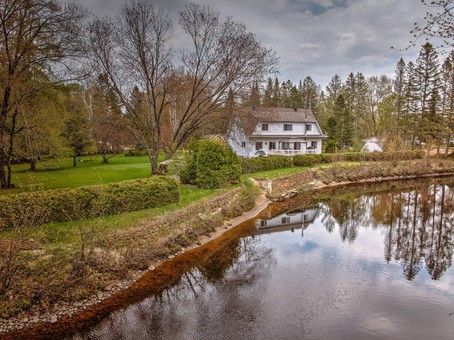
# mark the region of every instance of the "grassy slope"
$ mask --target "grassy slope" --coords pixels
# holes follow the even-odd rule
[[[103,164],[100,155],[82,157],[82,162],[77,162],[77,168],[72,167],[72,158],[59,159],[45,161],[38,164],[36,172],[28,172],[28,165],[23,164],[14,166],[13,169],[12,181],[16,188],[11,190],[0,190],[0,194],[10,194],[33,190],[44,190],[68,187],[70,188],[91,185],[116,182],[126,180],[146,177],[150,175],[150,164],[147,156],[133,156],[127,157],[123,155],[118,155],[110,159],[108,164]]]

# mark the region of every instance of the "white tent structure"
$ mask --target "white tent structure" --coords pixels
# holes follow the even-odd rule
[[[380,152],[384,151],[382,149],[377,143],[373,142],[368,142],[362,147],[361,152]]]

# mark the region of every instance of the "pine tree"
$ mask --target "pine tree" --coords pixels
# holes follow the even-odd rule
[[[343,87],[342,81],[339,75],[335,74],[332,78],[328,85],[326,86],[327,100],[332,102],[333,103],[335,102]]]
[[[261,106],[261,98],[260,93],[259,86],[257,81],[254,81],[252,85],[251,90],[248,101],[247,102],[247,106],[254,108],[257,108]]]
[[[227,117],[231,117],[234,115],[235,103],[235,98],[233,89],[230,87],[228,92],[227,97],[225,101],[225,114]]]
[[[393,84],[393,89],[395,96],[395,111],[397,122],[395,137],[396,141],[397,148],[399,148],[401,138],[403,130],[402,121],[402,117],[404,113],[405,105],[405,93],[406,71],[406,65],[402,57],[397,64],[395,72],[395,76]]]
[[[352,99],[352,106],[351,111],[354,118],[354,126],[355,136],[359,135],[362,130],[364,134],[360,137],[369,137],[369,135],[364,135],[365,129],[362,128],[362,124],[366,117],[367,112],[367,108],[368,96],[370,91],[368,83],[364,75],[359,71],[355,76],[355,83],[356,89],[354,95]]]
[[[404,111],[405,113],[404,118],[405,120],[403,125],[406,131],[410,131],[410,141],[412,151],[416,145],[417,134],[419,123],[419,117],[418,113],[419,107],[419,97],[418,78],[416,72],[414,63],[410,61],[406,67],[405,99],[405,107]]]
[[[273,92],[273,85],[272,78],[268,78],[266,87],[264,92],[262,106],[266,108],[269,108],[273,106],[272,100]]]
[[[336,121],[334,134],[337,145],[340,150],[347,148],[353,145],[354,133],[353,118],[349,109],[346,103],[344,95],[340,94],[337,99],[334,108],[334,117]]]
[[[311,109],[315,114],[318,103],[318,89],[317,85],[310,76],[307,76],[304,80],[302,86],[302,103],[304,108]]]
[[[282,106],[280,106],[282,99],[281,91],[279,83],[279,79],[276,77],[274,80],[273,90],[272,97],[272,107],[276,108]]]
[[[431,147],[431,143],[439,130],[440,119],[437,119],[439,112],[439,103],[436,102],[440,100],[439,94],[440,74],[438,56],[436,51],[430,43],[427,43],[423,45],[416,62],[416,72],[418,80],[419,96],[420,101],[419,105],[420,109],[420,120],[419,131],[421,140],[427,141],[429,150]]]
[[[442,67],[442,118],[443,122],[446,147],[445,150],[445,154],[448,154],[449,150],[449,145],[454,135],[454,52],[453,50],[445,60]]]
[[[292,86],[290,89],[289,94],[289,106],[287,107],[291,107],[302,108],[303,104],[302,103],[302,99],[301,94],[298,90],[296,86]]]

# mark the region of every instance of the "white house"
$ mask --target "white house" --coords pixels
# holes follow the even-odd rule
[[[255,225],[257,230],[254,234],[270,233],[275,232],[279,232],[281,231],[302,229],[302,233],[308,226],[314,222],[319,212],[319,208],[316,206],[312,207],[308,207],[303,209],[299,209],[284,213],[269,219],[260,219],[256,220]]]
[[[227,136],[228,143],[237,154],[238,156],[249,157],[270,155],[320,154],[322,151],[322,140],[328,136],[323,134],[319,125],[311,109],[282,108],[271,108],[269,109],[262,109],[252,110],[245,114],[236,116],[231,122]]]

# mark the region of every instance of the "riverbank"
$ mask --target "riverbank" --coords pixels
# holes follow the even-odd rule
[[[263,191],[261,196],[252,186],[244,188],[236,188],[202,201],[176,212],[166,214],[135,227],[108,235],[98,235],[103,242],[90,244],[92,261],[109,256],[112,261],[100,262],[113,264],[112,271],[123,268],[116,262],[125,261],[123,266],[128,266],[117,278],[102,286],[89,298],[55,303],[46,311],[31,308],[7,320],[0,320],[0,336],[8,338],[21,337],[36,337],[36,330],[46,329],[45,324],[57,326],[61,323],[68,322],[72,316],[79,314],[127,289],[146,273],[152,271],[168,259],[214,239],[229,230],[259,213],[273,200],[278,200],[295,195],[299,192],[354,183],[383,181],[385,180],[431,176],[454,175],[454,161],[441,159],[406,162],[389,162],[321,167],[303,171],[277,179],[260,181]],[[129,242],[127,249],[108,250],[107,246],[113,242],[118,245]],[[89,269],[96,268],[92,262]],[[90,315],[96,319],[100,316]],[[263,195],[266,191],[268,199]],[[101,249],[102,244],[105,248]]]

